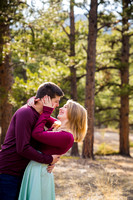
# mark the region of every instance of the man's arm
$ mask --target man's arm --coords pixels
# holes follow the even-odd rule
[[[32,160],[42,163],[50,164],[51,162],[52,164],[53,158],[52,156],[43,154],[34,149],[30,144],[31,137],[31,133],[34,123],[32,117],[31,112],[28,111],[30,110],[24,109],[17,113],[16,118],[15,130],[16,140],[16,149],[17,153],[26,158],[30,160]],[[45,118],[50,117],[50,115],[52,111],[52,109],[46,109],[47,115],[46,113]]]

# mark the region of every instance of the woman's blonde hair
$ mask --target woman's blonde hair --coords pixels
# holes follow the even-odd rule
[[[67,124],[69,128],[72,132],[74,137],[75,142],[78,142],[82,141],[85,136],[87,129],[87,112],[85,108],[83,106],[76,102],[72,100],[68,100],[66,104],[67,106],[67,110],[68,124]]]

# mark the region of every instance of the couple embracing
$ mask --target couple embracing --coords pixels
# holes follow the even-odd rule
[[[72,100],[68,100],[64,106],[60,108],[58,116],[57,115],[58,120],[50,116],[54,109],[59,106],[60,98],[64,95],[62,90],[55,84],[51,82],[46,82],[39,86],[35,98],[31,98],[31,101],[16,111],[12,118],[3,144],[0,153],[0,200],[55,200],[55,193],[54,180],[52,171],[56,162],[58,162],[60,156],[68,151],[72,146],[74,141],[78,142],[83,140],[86,133],[87,125],[87,113],[84,107],[78,103]]]

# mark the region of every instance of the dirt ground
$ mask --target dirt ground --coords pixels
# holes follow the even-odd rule
[[[95,160],[84,159],[77,157],[70,157],[70,152],[66,153],[56,165],[54,170],[55,184],[56,196],[56,200],[133,200],[133,158],[128,157],[123,157],[118,155],[104,156],[95,156]],[[95,135],[94,152],[98,151],[98,147],[101,143],[105,143],[111,146],[114,150],[118,150],[119,135],[115,132],[101,131],[96,130]],[[131,135],[129,140],[133,142],[133,135]],[[133,156],[133,149],[129,149],[131,150],[131,156]]]

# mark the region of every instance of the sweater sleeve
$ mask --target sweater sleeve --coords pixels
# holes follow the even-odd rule
[[[38,162],[47,164],[51,163],[53,159],[52,156],[44,154],[39,153],[38,151],[33,148],[30,144],[31,136],[32,136],[33,122],[31,118],[32,118],[31,112],[27,112],[27,110],[25,109],[18,113],[17,114],[16,116],[15,127],[16,145],[16,149],[17,153],[26,158],[30,160],[33,160]],[[50,115],[53,110],[53,109],[46,107],[45,108],[45,123],[47,118],[51,116]]]
[[[57,119],[50,116],[50,118],[48,118],[46,124],[44,125],[48,128],[52,128],[50,127],[55,123],[53,122],[57,121]]]
[[[43,116],[43,124],[42,128],[44,129],[44,127],[48,122],[50,124],[48,128],[51,126],[53,125],[51,124],[55,123],[53,122],[57,120],[53,120],[55,119],[49,116],[52,114],[53,110],[53,108],[44,106],[43,109],[43,114],[42,112]],[[39,126],[41,121],[40,120],[40,116],[36,124],[35,125],[34,129]]]
[[[32,137],[36,140],[44,144],[46,144],[57,147],[61,148],[65,148],[69,145],[70,146],[72,146],[74,139],[72,134],[68,132],[64,131],[44,131],[45,115],[46,114],[42,113],[39,118],[38,121],[38,122],[32,133]]]

